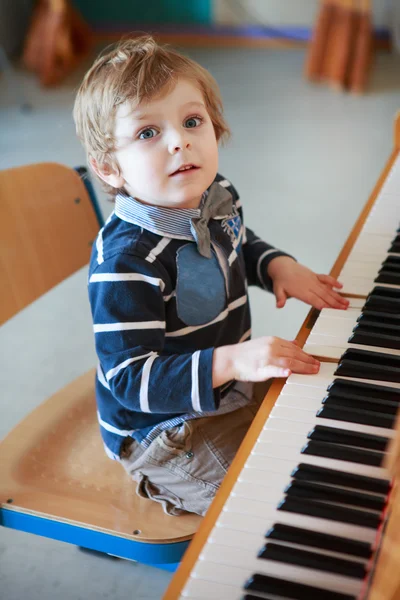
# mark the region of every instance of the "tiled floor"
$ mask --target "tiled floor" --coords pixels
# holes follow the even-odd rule
[[[267,240],[283,248],[316,271],[329,271],[383,167],[392,147],[393,116],[400,105],[400,59],[383,53],[377,59],[369,93],[362,97],[338,94],[321,87],[310,86],[302,79],[303,51],[239,50],[196,50],[189,53],[213,73],[221,87],[228,119],[233,131],[232,141],[221,151],[220,170],[228,178],[232,178],[241,195],[247,224]],[[91,367],[95,360],[86,291],[86,274],[83,270],[5,324],[0,331],[0,354],[2,358],[0,373],[0,435],[4,435],[28,412],[54,391]],[[112,599],[159,600],[168,583],[171,574],[141,565],[85,554],[71,545],[0,528],[0,595],[3,600],[47,600]],[[82,71],[53,91],[42,91],[32,76],[20,73],[0,77],[0,168],[40,161],[55,161],[73,166],[85,162],[84,153],[75,137],[71,114],[73,98]],[[251,293],[254,337],[269,334],[290,338],[295,336],[308,309],[293,299],[283,311],[275,310],[273,297],[255,288]],[[101,205],[106,216],[112,207],[101,195]],[[31,110],[20,110],[24,103],[31,104]]]

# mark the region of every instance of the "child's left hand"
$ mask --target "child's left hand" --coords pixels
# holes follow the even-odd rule
[[[343,288],[342,284],[332,277],[328,275],[318,275],[303,265],[299,264],[290,257],[281,256],[274,259],[269,263],[267,271],[273,282],[273,292],[276,298],[276,304],[277,308],[283,308],[288,298],[293,297],[298,299],[310,305],[319,310],[326,308],[347,309],[349,305],[349,301],[339,295],[333,288]]]

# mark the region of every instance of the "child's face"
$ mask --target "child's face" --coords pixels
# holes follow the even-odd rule
[[[203,193],[214,180],[218,167],[218,148],[214,128],[206,108],[202,94],[198,88],[188,80],[180,79],[171,92],[161,98],[141,104],[132,111],[131,104],[125,103],[119,107],[116,114],[115,133],[117,144],[116,159],[120,167],[120,180],[110,184],[116,187],[123,187],[131,196],[147,204],[178,208],[198,208]],[[196,168],[177,172],[184,165],[192,165]]]

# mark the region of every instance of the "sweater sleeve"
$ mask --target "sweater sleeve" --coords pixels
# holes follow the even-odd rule
[[[96,267],[89,277],[89,297],[93,320],[96,350],[105,379],[114,397],[121,405],[129,410],[152,413],[177,413],[213,411],[219,407],[219,389],[212,389],[212,374],[213,348],[182,354],[165,354],[164,349],[166,330],[165,304],[168,299],[165,277],[160,274],[154,265],[139,257],[127,254],[119,254],[116,258],[108,259]]]
[[[247,280],[249,285],[256,285],[271,292],[273,287],[273,283],[267,272],[268,266],[271,261],[279,256],[288,256],[295,260],[293,256],[271,245],[260,238],[250,229],[244,226],[243,208],[236,188],[231,184],[225,180],[227,189],[232,193],[233,200],[241,218],[243,230],[242,243],[242,247],[245,264]]]

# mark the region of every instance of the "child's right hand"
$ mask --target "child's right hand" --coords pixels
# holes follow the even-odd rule
[[[215,361],[213,371],[213,386],[220,385],[230,379],[255,382],[262,381],[275,377],[288,377],[291,373],[316,374],[319,370],[320,362],[302,350],[297,344],[277,337],[263,337],[230,346],[220,347],[215,350]],[[226,367],[224,381],[219,382],[220,378],[219,366],[223,364],[224,360]]]

